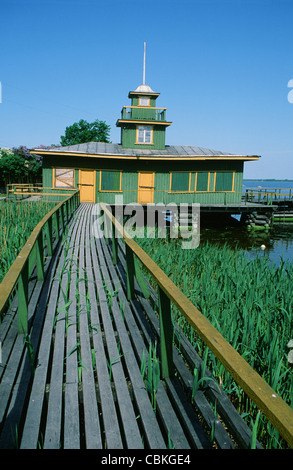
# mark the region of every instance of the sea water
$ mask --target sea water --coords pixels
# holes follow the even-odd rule
[[[243,227],[234,226],[214,227],[206,228],[202,227],[200,234],[201,242],[208,241],[209,243],[226,244],[233,248],[237,247],[246,251],[250,257],[261,256],[266,257],[278,266],[282,258],[285,261],[293,261],[293,223],[274,223],[272,227],[269,231],[248,231]],[[243,180],[243,193],[248,189],[265,189],[269,191],[275,190],[288,193],[288,189],[292,188],[293,195],[293,180]]]

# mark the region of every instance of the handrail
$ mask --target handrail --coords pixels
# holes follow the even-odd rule
[[[273,205],[275,201],[281,200],[288,201],[293,200],[293,188],[279,188],[275,189],[255,188],[247,188],[241,191],[230,191],[226,190],[220,191],[199,191],[195,190],[177,191],[171,191],[170,188],[166,189],[159,189],[152,187],[155,194],[163,194],[173,195],[184,194],[196,196],[197,195],[208,195],[212,194],[223,195],[223,200],[222,204],[225,206],[229,204],[227,200],[228,195],[237,195],[241,196],[242,203],[246,204],[248,203]],[[11,194],[15,196],[29,196],[34,195],[53,196],[64,196],[64,193],[60,193],[60,191],[72,192],[77,190],[75,188],[53,188],[55,187],[42,188],[42,186],[27,184],[9,184],[7,187],[7,195]],[[134,189],[123,188],[122,192],[126,194],[131,193],[137,193],[138,190],[142,191],[150,189],[148,188],[141,187]],[[119,194],[121,193],[121,189],[109,192]]]
[[[60,193],[60,191],[65,191],[69,193],[75,192],[78,188],[67,188],[43,187],[42,183],[33,184],[27,183],[29,184],[21,183],[15,183],[11,184],[6,184],[6,192],[8,196],[11,195],[19,196],[23,195],[27,196],[31,195],[46,196],[61,196],[65,197],[66,193]]]
[[[44,280],[44,265],[43,254],[45,246],[43,240],[42,231],[48,223],[47,238],[48,254],[51,255],[53,246],[53,237],[52,228],[53,216],[55,216],[55,230],[56,238],[61,236],[64,228],[64,222],[61,218],[62,227],[61,234],[57,214],[58,212],[64,209],[67,222],[77,206],[79,201],[79,189],[74,193],[67,197],[48,213],[43,218],[34,229],[12,265],[6,274],[0,285],[0,319],[2,315],[14,289],[18,286],[18,332],[27,334],[28,296],[28,288],[29,274],[28,269],[29,263],[29,259],[35,247],[37,248],[36,260],[37,266],[37,272],[38,280]],[[61,217],[65,215],[61,213]]]
[[[159,288],[159,306],[161,334],[162,375],[167,377],[173,373],[172,353],[166,339],[172,338],[172,328],[170,302],[174,304],[193,328],[230,374],[236,382],[252,400],[274,426],[291,447],[293,447],[293,410],[286,403],[222,336],[218,331],[147,254],[130,236],[107,208],[104,203],[100,202],[100,207],[112,223],[113,258],[117,256],[117,239],[116,241],[113,227],[119,232],[125,243],[126,247],[127,279],[127,291],[130,299],[134,294],[134,254],[155,280]]]

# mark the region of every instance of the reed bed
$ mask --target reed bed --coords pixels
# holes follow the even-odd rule
[[[0,201],[0,282],[1,282],[27,240],[32,231],[41,220],[55,205],[55,203],[50,202],[37,201],[31,202],[27,201],[21,202]]]
[[[293,336],[293,263],[281,261],[278,267],[260,255],[253,259],[249,259],[245,251],[206,243],[193,250],[182,250],[180,242],[176,239],[170,240],[141,238],[136,240],[150,256],[218,330],[225,338],[284,400],[293,407],[293,371],[288,359],[288,345]],[[258,428],[257,437],[268,448],[279,448],[286,445],[282,442],[276,430],[268,423],[264,417],[260,418],[256,407],[237,385],[209,350],[207,360],[208,366],[220,385],[229,396],[241,414],[253,426]],[[207,354],[207,348],[177,309],[173,307],[173,318],[203,358]]]

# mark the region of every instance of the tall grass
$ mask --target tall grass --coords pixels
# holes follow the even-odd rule
[[[278,267],[262,256],[250,260],[244,251],[231,249],[226,246],[222,247],[206,243],[193,250],[182,250],[178,240],[148,239],[136,240],[172,280],[219,331],[225,338],[286,402],[293,408],[293,372],[288,361],[288,343],[293,337],[293,263],[281,261]],[[257,411],[254,405],[237,385],[211,352],[208,358],[208,366],[243,415],[255,420],[257,416]],[[204,344],[177,309],[173,308],[174,319],[202,357],[205,350]],[[258,423],[258,433],[265,441],[267,447],[277,447],[281,445],[276,431],[262,419]]]
[[[18,202],[12,202],[0,201],[0,282],[2,281],[5,275],[14,261],[30,235],[32,231],[41,220],[56,204],[52,203],[39,201],[30,202],[26,201],[17,203]]]

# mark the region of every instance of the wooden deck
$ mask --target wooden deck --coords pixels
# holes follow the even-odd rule
[[[176,373],[172,379],[160,379],[156,394],[155,409],[141,370],[142,365],[148,364],[150,343],[154,348],[159,339],[159,324],[156,292],[149,286],[150,298],[146,299],[139,284],[135,284],[135,299],[128,301],[126,293],[125,246],[119,241],[118,263],[114,267],[109,246],[103,237],[98,238],[93,235],[94,205],[82,203],[77,210],[62,244],[56,246],[44,283],[33,277],[29,287],[29,333],[27,337],[17,333],[17,313],[15,300],[0,327],[0,339],[2,346],[2,362],[0,366],[0,448],[44,449],[195,449],[249,447],[251,432],[223,392],[211,380],[191,398],[194,367],[201,368],[201,360],[185,338],[180,337],[180,352],[173,345],[173,357]],[[175,327],[177,338],[181,335]]]

